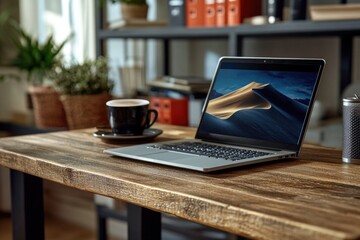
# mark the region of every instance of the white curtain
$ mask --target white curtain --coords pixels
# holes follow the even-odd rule
[[[70,13],[69,20],[71,29],[74,36],[71,42],[72,48],[72,58],[78,60],[76,61],[82,62],[87,59],[95,59],[95,22],[94,13],[95,1],[83,0],[67,0],[70,1]]]
[[[53,35],[56,42],[60,43],[70,36],[72,36],[68,44],[64,48],[62,52],[66,61],[71,61],[82,62],[86,59],[95,59],[95,36],[94,1],[84,0],[63,0],[59,1],[47,0],[22,0],[24,5],[29,6],[31,5],[36,6],[36,13],[29,11],[23,11],[22,18],[27,19],[34,18],[34,16],[38,16],[36,20],[29,21],[25,20],[23,24],[28,31],[37,33],[36,36],[41,40],[45,40],[49,35]],[[24,9],[28,9],[26,6]]]

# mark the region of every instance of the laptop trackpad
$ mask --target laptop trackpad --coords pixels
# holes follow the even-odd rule
[[[190,156],[186,154],[185,154],[169,152],[159,152],[157,153],[145,154],[141,156],[153,159],[164,160],[169,161],[173,161],[184,158],[188,158]]]

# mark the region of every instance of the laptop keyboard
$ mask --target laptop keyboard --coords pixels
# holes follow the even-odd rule
[[[224,159],[233,161],[263,156],[271,154],[271,153],[252,150],[235,148],[231,147],[222,146],[209,144],[196,142],[183,142],[177,143],[155,145],[151,147],[167,150],[188,153],[198,155]]]

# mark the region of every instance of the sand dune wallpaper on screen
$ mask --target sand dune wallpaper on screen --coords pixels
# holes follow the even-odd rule
[[[296,144],[298,141],[315,82],[316,74],[311,72],[306,73],[273,71],[237,70],[226,69],[219,72],[218,77],[215,82],[209,97],[209,102],[202,122],[200,126],[200,131],[205,131],[213,133],[230,135],[292,144]]]
[[[271,103],[267,101],[263,98],[255,93],[252,89],[260,89],[265,87],[270,84],[261,84],[253,82],[244,87],[214,99],[210,100],[207,109],[207,113],[212,115],[221,119],[227,119],[237,112],[237,111],[253,109],[271,109]]]

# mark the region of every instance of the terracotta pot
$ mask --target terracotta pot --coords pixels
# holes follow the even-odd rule
[[[148,6],[147,4],[133,4],[121,3],[121,10],[122,18],[125,19],[145,19],[147,18]]]
[[[69,129],[77,129],[108,125],[108,118],[107,113],[106,102],[111,99],[111,95],[107,93],[101,93],[103,94],[85,95],[64,95],[59,98],[63,104],[65,111]]]
[[[63,106],[59,98],[59,94],[51,87],[47,86],[29,86],[28,92],[31,98],[32,107],[34,112],[35,122],[36,126],[40,128],[67,128],[67,123]]]

